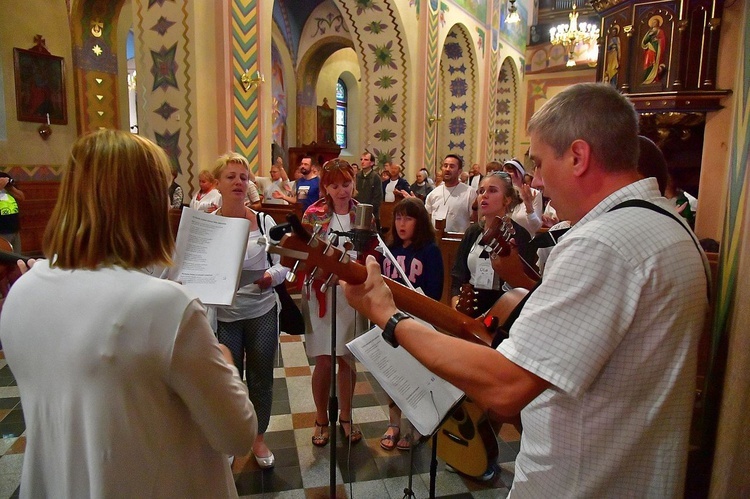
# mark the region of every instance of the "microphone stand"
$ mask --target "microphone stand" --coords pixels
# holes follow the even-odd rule
[[[336,473],[337,439],[336,424],[338,412],[337,384],[336,375],[337,361],[336,352],[337,330],[337,284],[330,286],[331,294],[331,376],[329,399],[329,422],[333,423],[330,431],[329,440],[330,444],[329,489],[330,499],[336,499]]]

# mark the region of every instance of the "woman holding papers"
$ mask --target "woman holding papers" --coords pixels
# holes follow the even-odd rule
[[[220,193],[216,188],[216,181],[212,173],[207,170],[203,170],[198,174],[200,190],[192,197],[189,207],[193,209],[210,213],[221,207],[222,198]]]
[[[332,292],[337,292],[336,325],[336,353],[338,364],[338,383],[340,408],[339,423],[345,438],[352,443],[360,442],[362,432],[352,426],[352,398],[356,375],[354,359],[345,345],[355,337],[355,312],[347,303],[340,286],[331,286],[324,293],[321,287],[324,281],[315,279],[303,291],[303,298],[307,303],[311,328],[306,331],[305,342],[307,355],[316,359],[315,367],[312,377],[312,389],[316,410],[315,428],[312,443],[317,446],[325,446],[329,440],[329,423],[327,415],[327,405],[331,380],[331,354]],[[309,207],[303,216],[302,223],[309,231],[319,224],[322,228],[320,236],[336,233],[348,233],[354,224],[357,201],[351,198],[354,186],[354,174],[352,168],[346,160],[334,159],[324,164],[320,181],[321,192],[324,196]],[[348,237],[339,237],[339,249],[348,241]],[[375,230],[374,216],[371,221],[371,227]]]
[[[79,138],[73,147],[60,186],[60,193],[42,244],[47,259],[39,261],[11,287],[0,321],[5,356],[17,381],[26,420],[26,451],[21,478],[22,497],[68,496],[73,497],[237,497],[237,493],[225,454],[246,454],[255,439],[257,420],[246,389],[234,367],[228,364],[206,318],[203,306],[192,292],[177,283],[152,277],[140,270],[153,264],[170,265],[174,246],[168,215],[169,162],[162,148],[139,135],[116,130],[100,130]]]
[[[382,260],[381,267],[384,276],[403,283],[397,264],[415,289],[421,289],[425,295],[439,301],[442,295],[443,281],[443,259],[435,240],[436,235],[428,213],[421,198],[407,197],[399,202],[394,208],[388,248],[395,259],[395,264],[388,256]],[[380,440],[381,447],[386,450],[409,450],[410,442],[406,436],[400,436],[401,409],[389,399],[389,422],[387,430]]]
[[[228,153],[219,158],[213,173],[223,200],[221,208],[214,213],[219,216],[247,219],[250,223],[250,230],[245,257],[242,266],[243,277],[232,306],[217,308],[217,333],[219,341],[230,349],[236,366],[242,374],[244,365],[250,398],[258,414],[258,434],[252,448],[257,464],[262,468],[274,467],[275,457],[264,442],[264,435],[269,423],[271,412],[274,361],[278,340],[278,307],[274,286],[283,283],[288,269],[280,265],[278,255],[270,256],[263,245],[258,243],[259,238],[270,230],[276,224],[271,217],[246,207],[244,203],[250,180],[249,165],[245,157],[236,153]],[[241,284],[249,278],[248,284]]]

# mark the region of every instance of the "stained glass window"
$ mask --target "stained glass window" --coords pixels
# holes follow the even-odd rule
[[[335,116],[336,142],[341,148],[346,148],[347,142],[347,104],[348,100],[347,89],[343,81],[339,79],[336,86],[336,112]]]

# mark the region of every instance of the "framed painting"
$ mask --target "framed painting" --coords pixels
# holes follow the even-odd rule
[[[67,111],[65,85],[64,64],[64,58],[39,51],[14,48],[15,91],[16,97],[17,120],[24,121],[53,124],[67,124]]]

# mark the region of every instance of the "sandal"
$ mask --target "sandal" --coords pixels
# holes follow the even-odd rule
[[[406,451],[410,450],[411,444],[410,439],[411,441],[410,435],[406,434],[408,435],[404,435],[401,439],[399,439],[397,445],[396,443],[396,448],[401,451]]]
[[[315,432],[312,438],[312,443],[314,446],[323,447],[327,445],[329,441],[329,423],[327,422],[323,424],[319,423],[316,419],[315,424]]]
[[[386,432],[381,438],[380,445],[384,450],[388,451],[392,451],[396,447],[396,443],[400,434],[400,429],[398,425],[389,424],[387,428],[395,428],[395,434],[390,435]]]
[[[339,418],[339,422],[341,431],[345,438],[352,444],[359,442],[362,438],[362,432],[358,429],[354,428],[350,420],[346,420]],[[351,433],[347,434],[344,428],[343,424],[349,424]]]

